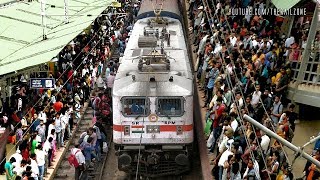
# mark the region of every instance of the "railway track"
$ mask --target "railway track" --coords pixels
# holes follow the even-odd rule
[[[102,175],[102,179],[104,180],[157,180],[188,180],[201,179],[201,166],[199,156],[197,149],[194,153],[193,157],[192,168],[190,172],[181,175],[177,175],[167,176],[155,178],[149,178],[138,176],[138,178],[136,179],[135,175],[130,175],[118,170],[117,158],[114,147],[112,141],[109,147],[109,154],[105,162],[104,171],[103,169]]]
[[[92,116],[93,110],[91,107],[87,107],[80,121],[79,121],[74,133],[73,134],[69,144],[67,145],[67,149],[65,153],[61,157],[62,159],[58,166],[55,168],[57,168],[54,176],[52,179],[57,180],[74,180],[75,178],[75,169],[71,166],[69,165],[68,158],[70,154],[70,151],[78,141],[79,138],[82,132],[86,131],[86,129],[90,127],[92,119]],[[110,153],[106,153],[102,154],[101,158],[101,162],[98,162],[94,163],[92,167],[88,168],[88,180],[101,180],[104,168],[104,167],[107,157]],[[105,128],[107,135],[106,135],[108,142],[109,148],[111,143],[112,137],[112,131],[109,127],[105,127]]]

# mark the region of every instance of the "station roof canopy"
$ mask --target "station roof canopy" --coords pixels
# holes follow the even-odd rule
[[[284,10],[287,10],[293,7],[302,0],[272,0],[272,2],[275,6],[276,8]]]
[[[47,35],[47,39],[43,41],[43,30],[41,12],[41,0],[34,0],[30,2],[14,0],[0,0],[0,75],[4,75],[16,71],[33,66],[48,62],[54,57],[74,38],[90,25],[114,0],[67,0],[69,17],[69,23],[65,23],[65,17],[64,0],[45,0],[45,19]]]

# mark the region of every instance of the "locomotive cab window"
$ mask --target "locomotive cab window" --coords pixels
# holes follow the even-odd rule
[[[183,98],[177,97],[163,97],[157,99],[157,114],[160,116],[182,116],[184,112],[183,105]]]
[[[122,112],[124,116],[147,116],[149,112],[149,108],[147,102],[148,102],[146,98],[140,97],[124,97],[126,98],[122,98],[122,104],[123,110]]]

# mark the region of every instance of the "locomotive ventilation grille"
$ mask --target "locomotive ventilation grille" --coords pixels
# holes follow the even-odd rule
[[[148,166],[142,163],[139,163],[139,172],[138,174],[143,176],[150,177],[157,177],[169,175],[177,175],[186,172],[190,170],[190,165],[183,166],[179,165],[174,161],[160,161],[159,164],[150,166]],[[134,174],[136,173],[136,168],[137,164],[136,162],[132,162],[131,167],[131,173]]]

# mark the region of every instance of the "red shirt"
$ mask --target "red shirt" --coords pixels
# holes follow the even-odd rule
[[[223,104],[222,104],[216,109],[217,113],[217,118],[215,115],[213,125],[214,129],[215,128],[219,126],[219,117],[221,116],[225,109],[225,105]]]
[[[72,82],[73,76],[72,78],[73,74],[73,70],[70,70],[68,73],[68,77],[70,84]]]
[[[14,121],[18,123],[19,122],[21,121],[19,117],[18,118],[17,114],[13,113],[15,114],[11,114],[13,115],[11,116]]]
[[[53,107],[57,113],[58,112],[63,108],[63,103],[59,101],[57,102],[55,102],[53,106]]]

